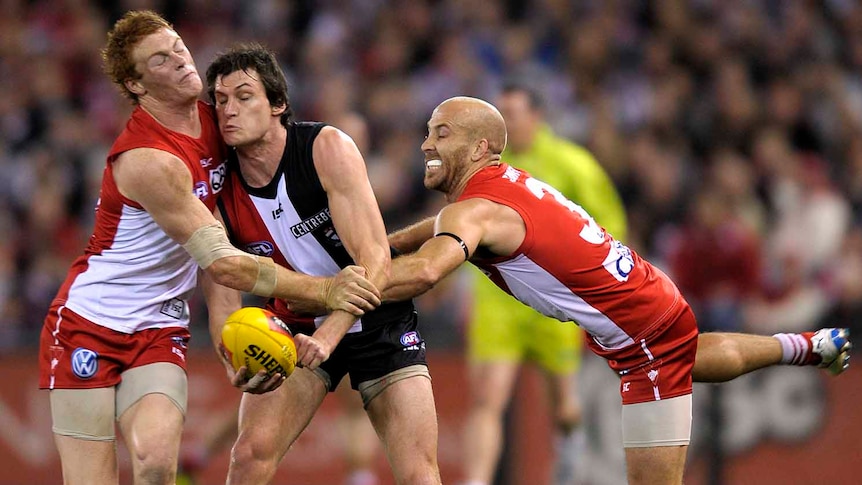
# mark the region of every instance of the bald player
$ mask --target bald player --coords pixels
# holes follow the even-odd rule
[[[598,226],[588,213],[551,186],[502,161],[501,154],[506,144],[506,125],[495,106],[476,98],[456,97],[444,101],[433,111],[422,148],[425,155],[425,187],[443,192],[449,204],[436,216],[392,235],[389,242],[400,251],[411,254],[394,260],[389,285],[383,292],[384,300],[411,298],[426,291],[467,260],[481,269],[494,283],[521,302],[563,322],[576,322],[590,335],[589,348],[604,359],[620,377],[623,438],[629,484],[681,483],[691,428],[692,380],[724,381],[772,364],[820,365],[838,374],[849,365],[847,329],[823,329],[815,333],[785,334],[774,337],[716,333],[699,336],[693,312],[670,278]]]

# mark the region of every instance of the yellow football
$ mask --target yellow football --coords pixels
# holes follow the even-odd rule
[[[270,375],[278,373],[286,377],[293,372],[296,362],[296,349],[292,334],[283,321],[267,310],[256,307],[245,307],[233,313],[227,318],[221,334],[221,347],[227,360],[229,360],[236,370],[243,366],[247,367],[249,375],[253,375],[263,368]]]

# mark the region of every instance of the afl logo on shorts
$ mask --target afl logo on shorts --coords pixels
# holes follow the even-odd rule
[[[407,347],[416,345],[420,343],[421,339],[417,331],[412,331],[406,333],[401,336],[400,341],[403,346]]]
[[[91,350],[85,348],[79,347],[71,355],[72,370],[76,376],[82,379],[88,379],[94,376],[98,369],[98,354]]]

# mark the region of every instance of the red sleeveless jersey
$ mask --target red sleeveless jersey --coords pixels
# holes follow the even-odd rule
[[[165,233],[140,204],[125,197],[118,191],[113,174],[113,162],[121,153],[138,148],[151,148],[168,152],[182,160],[191,174],[194,193],[210,210],[214,209],[217,195],[224,185],[226,149],[219,134],[214,111],[210,105],[198,101],[201,135],[196,138],[167,129],[140,107],[136,108],[108,154],[96,211],[95,228],[83,255],[74,262],[54,302],[54,306],[63,305],[94,323],[125,333],[131,333],[148,328],[187,327],[189,319],[188,302],[196,286],[198,266],[188,253]]]
[[[493,282],[523,303],[546,315],[565,322],[575,321],[593,337],[590,346],[595,353],[609,359],[620,360],[637,350],[641,342],[659,334],[689,307],[675,285],[665,274],[607,233],[579,206],[568,200],[556,189],[513,167],[502,164],[485,168],[471,178],[459,200],[482,198],[510,207],[520,214],[526,227],[526,235],[520,247],[511,255],[503,257],[488,257],[479,250],[470,260],[491,278]]]

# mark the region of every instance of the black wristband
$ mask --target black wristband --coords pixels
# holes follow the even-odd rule
[[[443,236],[447,236],[452,238],[458,242],[464,252],[465,256],[465,260],[469,260],[469,251],[466,244],[464,242],[460,237],[454,234],[447,232],[441,232],[436,234],[435,233],[435,237]]]

